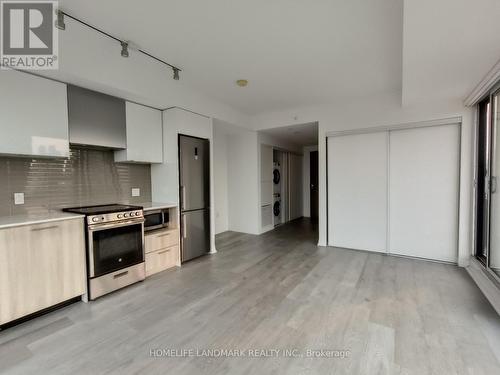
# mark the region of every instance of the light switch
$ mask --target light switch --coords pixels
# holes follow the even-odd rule
[[[132,188],[132,197],[139,197],[140,195],[140,188]]]
[[[17,205],[21,205],[25,203],[24,197],[24,193],[14,193],[14,204]]]

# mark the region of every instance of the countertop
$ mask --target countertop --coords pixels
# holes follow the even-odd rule
[[[0,216],[0,229],[12,227],[44,223],[51,222],[83,218],[86,216],[82,215],[76,214],[59,211],[49,211],[51,212],[40,214],[28,214],[9,216]]]
[[[70,213],[54,210],[46,213],[34,214],[27,214],[8,216],[0,216],[0,229],[12,227],[36,224],[66,220],[76,219],[85,217],[85,215]],[[144,202],[136,205],[142,206],[145,212],[157,209],[161,209],[177,207],[178,203],[154,202]]]
[[[147,212],[148,211],[159,209],[171,208],[178,207],[178,203],[152,202],[143,202],[143,203],[136,204],[143,207],[143,211]]]

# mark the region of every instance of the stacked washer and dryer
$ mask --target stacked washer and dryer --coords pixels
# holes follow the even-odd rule
[[[274,226],[278,226],[287,222],[288,204],[288,188],[287,183],[288,179],[287,174],[288,153],[277,149],[273,149],[273,174],[272,178],[273,186],[273,222]]]
[[[274,226],[282,224],[281,215],[282,211],[281,202],[281,187],[282,183],[281,178],[281,167],[279,161],[275,161],[273,164],[273,204]]]
[[[280,149],[270,145],[261,144],[260,157],[260,227],[262,234],[301,216],[302,214],[302,163],[301,156],[292,152]]]

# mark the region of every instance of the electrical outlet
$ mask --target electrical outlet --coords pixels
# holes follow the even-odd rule
[[[140,188],[132,188],[132,197],[139,197],[140,195]]]
[[[24,197],[24,193],[14,193],[14,204],[17,205],[21,205],[25,203]]]

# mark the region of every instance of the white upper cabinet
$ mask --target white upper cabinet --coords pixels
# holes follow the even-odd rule
[[[69,157],[67,90],[65,84],[39,77],[30,74],[12,70],[0,71],[0,154],[49,157]]]
[[[126,128],[127,146],[126,150],[115,151],[115,162],[163,163],[162,122],[162,115],[161,111],[148,107],[129,102],[126,102]]]

